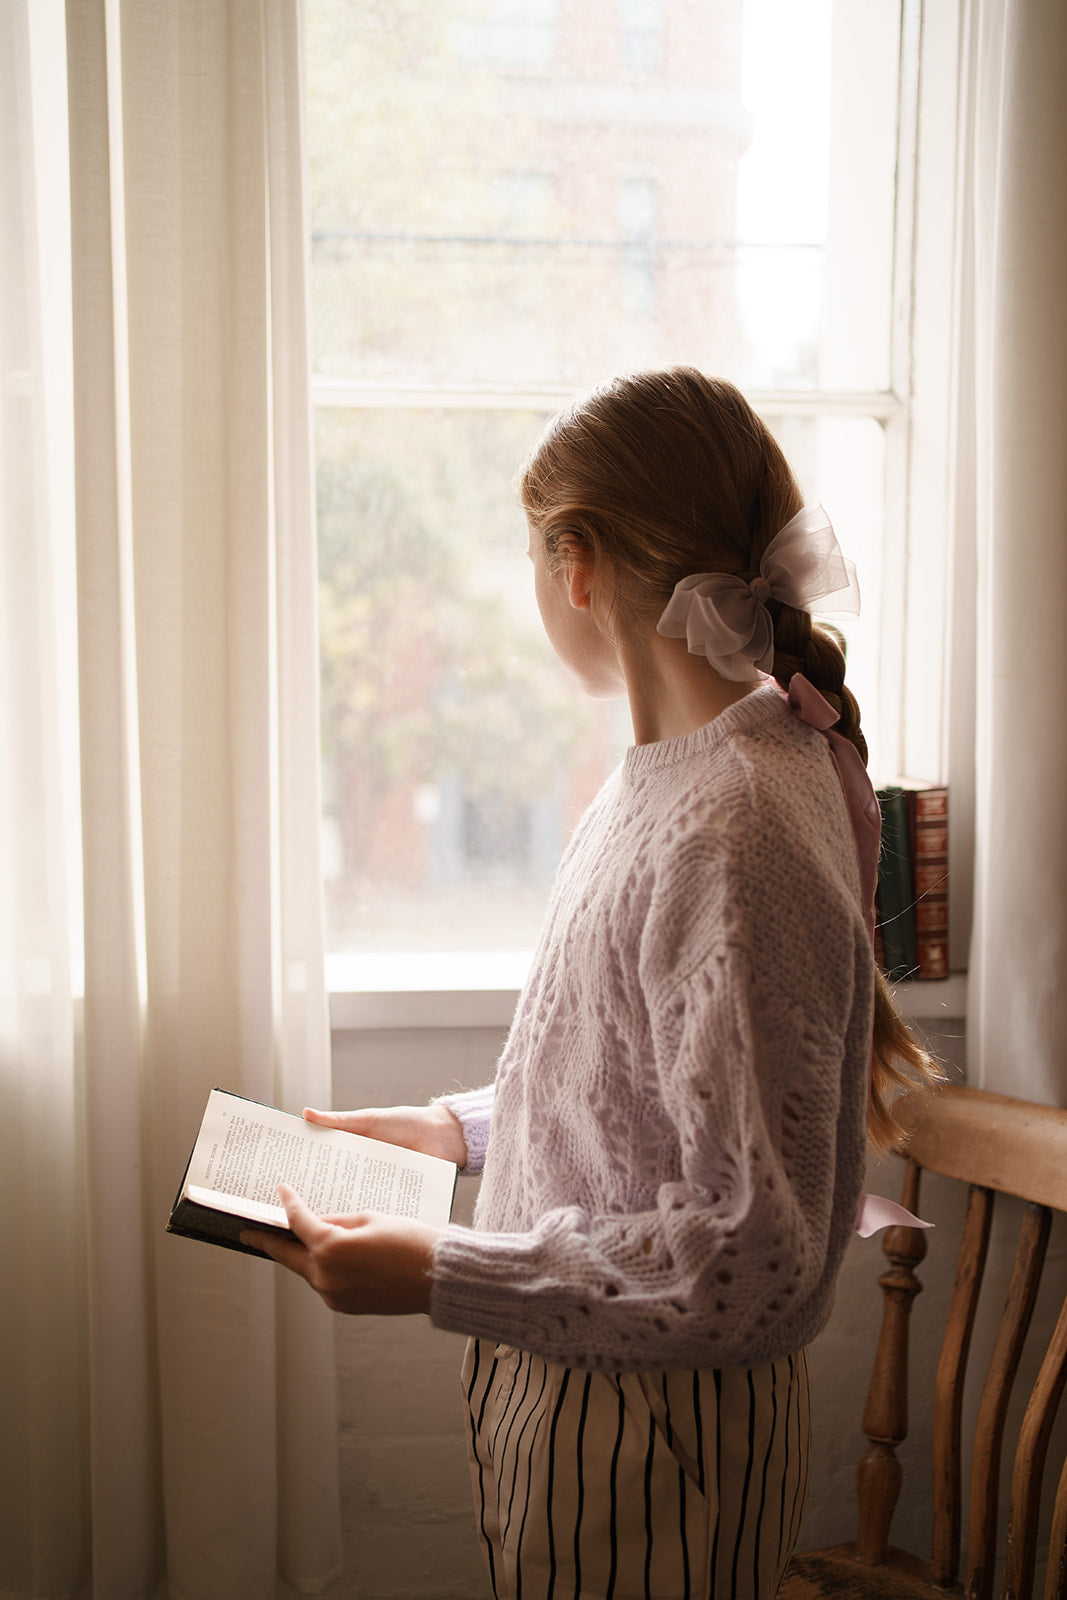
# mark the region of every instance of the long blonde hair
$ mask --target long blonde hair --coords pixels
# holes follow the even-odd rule
[[[605,559],[613,577],[613,606],[634,613],[664,606],[681,578],[709,569],[754,578],[766,545],[802,507],[803,497],[778,443],[735,386],[686,366],[614,378],[571,404],[549,421],[515,480],[532,531],[542,538],[550,566],[576,544]],[[877,970],[867,1137],[879,1151],[899,1143],[902,1132],[892,1112],[898,1089],[941,1081],[941,1072],[898,1013],[884,975]],[[774,626],[774,677],[784,689],[800,670],[839,714],[838,729],[868,761],[857,702],[845,683],[845,655],[833,634],[813,623],[809,614],[773,600],[767,602]]]

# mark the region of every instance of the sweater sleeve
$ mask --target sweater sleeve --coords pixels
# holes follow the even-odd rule
[[[753,1365],[797,1349],[814,1337],[829,1311],[837,1268],[851,1229],[863,1176],[866,1081],[873,989],[869,943],[856,907],[842,893],[840,881],[807,862],[784,907],[742,839],[712,866],[686,857],[658,885],[641,956],[657,1096],[676,1138],[676,1169],[640,1210],[601,1213],[573,1205],[549,1210],[529,1233],[488,1233],[451,1226],[434,1249],[432,1319],[440,1326],[524,1347],[571,1366],[616,1368]]]
[[[436,1103],[444,1104],[461,1123],[467,1148],[467,1159],[461,1170],[467,1175],[478,1175],[482,1171],[488,1145],[495,1086],[489,1085],[480,1089],[439,1097]]]

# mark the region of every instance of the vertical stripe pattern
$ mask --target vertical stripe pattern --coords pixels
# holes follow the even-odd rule
[[[469,1447],[476,1519],[497,1600],[772,1600],[797,1539],[807,1491],[810,1426],[808,1367],[803,1351],[762,1367],[716,1371],[649,1371],[615,1374],[574,1371],[507,1346],[471,1339],[464,1364],[464,1383],[470,1416]]]

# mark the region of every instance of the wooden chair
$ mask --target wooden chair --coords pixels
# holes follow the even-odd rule
[[[936,1377],[933,1416],[933,1542],[929,1562],[889,1546],[890,1524],[902,1479],[895,1449],[906,1435],[908,1322],[912,1302],[921,1285],[914,1274],[927,1249],[925,1231],[895,1226],[882,1235],[889,1267],[879,1280],[885,1294],[883,1320],[862,1426],[870,1442],[857,1468],[858,1536],[856,1543],[796,1556],[790,1566],[778,1600],[812,1600],[829,1596],[884,1600],[964,1594],[971,1600],[992,1600],[996,1559],[998,1488],[1007,1406],[1037,1294],[1053,1210],[1067,1211],[1067,1111],[1042,1106],[955,1085],[930,1098],[908,1096],[900,1112],[913,1131],[907,1150],[902,1202],[918,1213],[921,1172],[935,1172],[970,1185],[952,1298]],[[1007,1531],[1003,1600],[1029,1600],[1033,1586],[1041,1482],[1051,1429],[1067,1372],[1067,1306],[1065,1300],[1028,1403],[1015,1451]],[[999,1190],[1027,1201],[1011,1281],[980,1399],[975,1428],[964,1583],[959,1582],[961,1530],[961,1409],[965,1371],[989,1239],[994,1197]],[[1058,1482],[1043,1600],[1067,1600],[1067,1464]]]

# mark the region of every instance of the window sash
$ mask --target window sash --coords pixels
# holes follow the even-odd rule
[[[948,772],[948,686],[941,639],[932,636],[930,618],[939,617],[945,629],[950,559],[945,472],[950,430],[951,224],[955,178],[954,153],[948,133],[955,121],[956,43],[950,19],[928,16],[922,0],[902,0],[890,342],[889,387],[875,390],[822,389],[745,391],[756,411],[771,418],[867,417],[884,428],[886,443],[885,549],[891,553],[877,597],[883,658],[877,712],[885,746],[896,750],[897,772],[955,784],[962,802],[968,776]],[[347,378],[318,372],[311,377],[315,408],[554,411],[574,397],[571,389],[505,384],[439,384]],[[499,1008],[499,1000],[483,1004],[487,1016]],[[954,945],[966,940],[966,930],[954,930]],[[371,996],[357,997],[364,1010]]]

